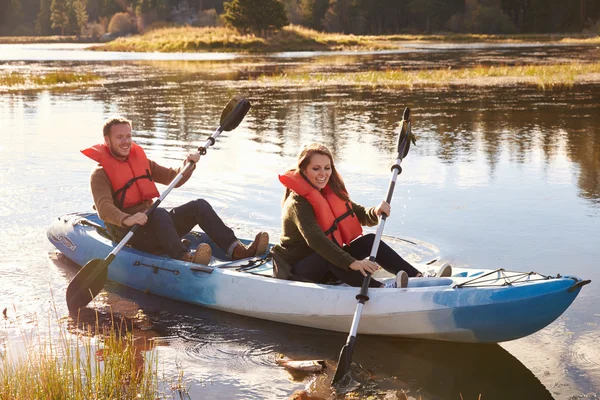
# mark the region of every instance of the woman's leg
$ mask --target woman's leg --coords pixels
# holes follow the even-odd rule
[[[362,286],[364,276],[358,271],[350,270],[345,270],[336,266],[328,261],[317,253],[313,253],[292,266],[292,273],[309,281],[321,284],[328,272],[330,272],[338,279],[349,285],[356,287]],[[381,283],[373,279],[371,279],[369,287],[380,287]]]
[[[383,241],[380,241],[376,258],[376,262],[387,271],[395,275],[401,270],[403,270],[411,277],[420,276],[420,272],[405,260]],[[371,251],[375,237],[375,234],[367,234],[353,241],[349,246],[345,246],[345,249],[354,257],[358,259],[363,259],[370,256]]]

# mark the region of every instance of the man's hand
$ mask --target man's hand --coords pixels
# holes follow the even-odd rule
[[[137,224],[142,226],[146,224],[148,219],[147,215],[144,213],[139,212],[135,214],[128,217],[123,220],[123,224],[128,227],[129,227],[133,226]]]
[[[192,162],[196,163],[198,162],[200,158],[200,154],[197,152],[193,153],[189,153],[184,161],[184,165],[191,161]]]

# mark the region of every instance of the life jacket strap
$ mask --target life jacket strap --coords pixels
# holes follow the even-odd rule
[[[355,216],[355,214],[352,208],[348,202],[345,203],[347,210],[347,211],[338,217],[334,220],[332,226],[324,232],[326,236],[330,235],[338,229],[338,225],[341,221],[347,217],[351,216]]]
[[[113,197],[117,204],[117,207],[121,209],[123,206],[126,194],[126,192],[137,180],[142,179],[148,179],[151,181],[153,181],[150,171],[146,168],[146,175],[138,176],[131,179],[121,188],[114,193]]]

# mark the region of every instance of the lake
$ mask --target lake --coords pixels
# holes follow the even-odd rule
[[[0,308],[5,309],[0,340],[16,346],[24,344],[23,333],[69,315],[63,295],[76,267],[56,253],[44,235],[46,227],[61,214],[93,209],[88,176],[94,164],[78,151],[102,140],[101,125],[108,116],[121,115],[133,120],[134,135],[152,160],[174,168],[218,127],[220,112],[234,93],[243,94],[253,106],[238,129],[223,134],[201,159],[192,179],[165,198],[167,208],[202,196],[242,238],[266,229],[274,242],[280,234],[280,204],[284,192],[276,175],[294,166],[300,146],[316,140],[329,146],[354,201],[372,206],[384,199],[394,160],[399,121],[405,107],[411,107],[413,132],[419,139],[403,162],[385,232],[387,239],[410,260],[444,259],[455,265],[533,271],[548,275],[569,274],[593,280],[559,319],[539,332],[522,339],[496,345],[473,345],[359,336],[353,360],[370,383],[359,389],[360,396],[384,397],[401,390],[413,398],[432,399],[520,399],[596,399],[600,394],[600,295],[596,287],[600,279],[600,128],[600,84],[590,83],[548,92],[530,86],[418,88],[407,89],[351,86],[275,87],[250,79],[264,73],[280,71],[338,72],[375,69],[510,64],[600,60],[599,45],[415,45],[394,52],[326,54],[322,53],[285,53],[272,55],[91,53],[75,45],[0,45],[0,71],[55,70],[95,73],[103,78],[102,85],[65,89],[0,91]],[[303,388],[316,396],[333,397],[328,383],[347,335],[279,324],[184,305],[109,283],[91,306],[105,317],[111,312],[135,322],[139,335],[155,338],[165,377],[175,379],[182,370],[191,398],[284,398]],[[279,353],[297,359],[326,359],[329,366],[323,375],[293,376],[274,362]]]

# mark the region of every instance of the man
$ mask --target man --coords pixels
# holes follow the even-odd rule
[[[247,248],[236,237],[233,231],[226,226],[207,201],[200,199],[192,201],[168,211],[158,206],[148,217],[144,212],[152,205],[154,198],[159,197],[155,182],[168,186],[188,162],[198,162],[200,157],[198,153],[189,154],[179,169],[166,168],[146,158],[144,150],[132,141],[132,122],[124,118],[112,118],[105,122],[103,129],[104,143],[95,145],[81,152],[100,164],[91,173],[90,185],[96,209],[100,218],[105,222],[107,229],[116,241],[120,241],[134,224],[141,225],[128,243],[133,247],[146,252],[165,252],[172,258],[204,264],[209,264],[212,254],[210,246],[205,243],[200,244],[194,254],[190,254],[180,239],[197,225],[233,260],[260,255],[266,252],[269,238],[267,232],[258,232],[254,242]],[[184,184],[190,177],[196,164],[185,174],[177,186]]]

